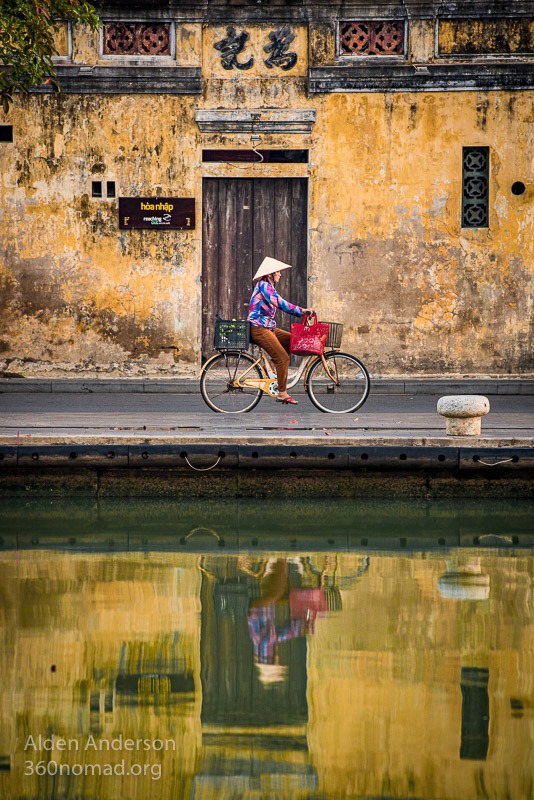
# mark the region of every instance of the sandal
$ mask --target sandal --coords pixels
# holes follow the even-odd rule
[[[286,404],[298,404],[298,401],[288,395],[288,397],[286,398],[276,398],[276,402],[278,402]]]

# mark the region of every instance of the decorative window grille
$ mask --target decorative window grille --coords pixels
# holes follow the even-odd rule
[[[481,228],[488,227],[489,205],[489,147],[463,147],[462,197],[462,228]]]
[[[126,23],[112,22],[104,24],[103,35],[103,54],[115,56],[171,56],[171,46],[170,23],[147,24],[143,23]]]
[[[349,21],[341,22],[339,29],[340,53],[344,55],[403,55],[405,51],[405,25],[404,20],[388,20],[384,21]]]

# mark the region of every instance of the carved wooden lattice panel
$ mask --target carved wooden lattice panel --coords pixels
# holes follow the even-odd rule
[[[124,23],[114,22],[104,24],[103,39],[103,54],[121,56],[166,56],[171,54],[170,23],[151,24],[141,23]]]
[[[403,20],[388,20],[386,21],[349,21],[341,22],[339,30],[341,55],[404,55],[405,29]]]

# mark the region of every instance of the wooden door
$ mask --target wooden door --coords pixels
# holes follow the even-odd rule
[[[205,178],[203,182],[203,204],[202,349],[203,359],[213,354],[214,321],[216,314],[225,319],[242,319],[246,317],[253,286],[253,276],[265,256],[270,256],[292,265],[293,269],[283,271],[277,290],[286,300],[302,306],[307,306],[307,179],[295,178]],[[277,323],[288,330],[291,318],[282,312],[278,312]]]

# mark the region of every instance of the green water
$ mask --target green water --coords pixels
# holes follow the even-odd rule
[[[56,499],[0,502],[0,675],[0,798],[195,798],[466,798],[530,798],[534,796],[534,557],[534,502],[522,501],[389,502],[385,501],[228,502],[64,501]]]

